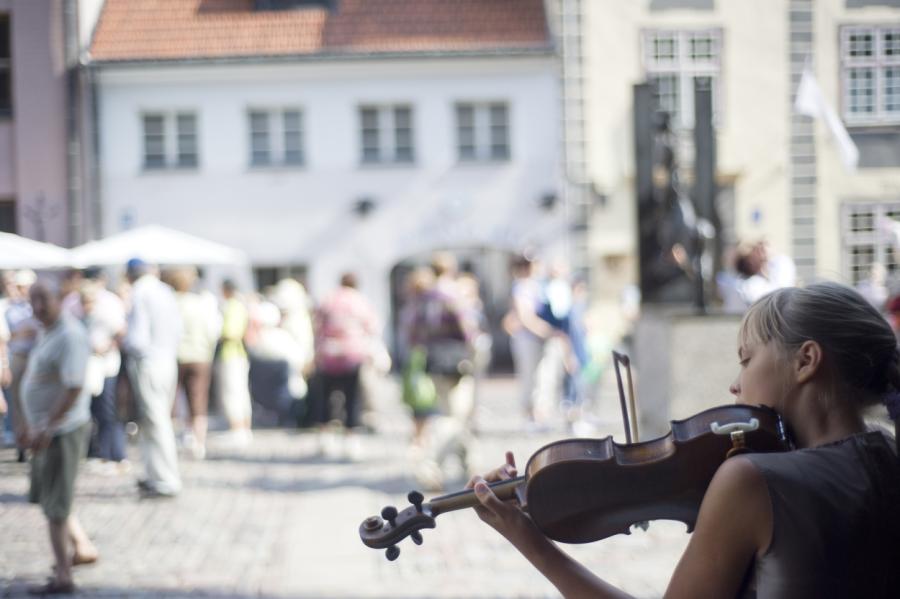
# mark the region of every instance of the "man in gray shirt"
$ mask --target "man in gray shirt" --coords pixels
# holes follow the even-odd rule
[[[132,284],[131,303],[124,346],[127,354],[127,366],[139,413],[140,443],[146,477],[137,483],[144,498],[174,497],[181,489],[176,445],[171,416],[176,393],[177,377],[177,350],[182,328],[180,315],[173,290],[159,280],[148,264],[139,259],[131,259],[126,266],[127,275]]]
[[[90,349],[86,331],[79,322],[62,313],[60,291],[56,282],[50,279],[42,279],[30,288],[30,299],[34,315],[43,326],[43,331],[31,353],[16,408],[23,414],[17,434],[20,445],[31,448],[33,453],[29,501],[40,504],[48,520],[50,537],[56,564],[54,577],[45,585],[33,590],[44,594],[72,592],[74,588],[71,565],[96,561],[98,552],[72,511],[75,478],[79,461],[85,455],[87,439],[90,433],[90,395],[83,385]],[[74,556],[70,556],[69,540],[73,543]]]

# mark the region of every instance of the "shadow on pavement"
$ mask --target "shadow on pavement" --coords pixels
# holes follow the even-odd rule
[[[315,597],[319,599],[338,599],[347,595],[337,595],[323,594],[318,592],[314,594],[265,594],[251,591],[243,592],[235,592],[218,589],[193,589],[189,590],[121,587],[95,587],[86,585],[78,587],[74,594],[63,595],[74,599],[103,598],[130,599],[189,599],[206,598],[229,599],[305,599]],[[0,599],[17,599],[32,598],[36,596],[28,593],[28,588],[36,584],[36,582],[19,579],[7,580],[0,579]],[[418,595],[418,599],[431,599],[426,595]]]
[[[9,503],[28,503],[27,498],[24,494],[0,493],[0,504]]]
[[[230,481],[218,479],[208,479],[194,478],[191,482],[193,488],[251,490],[278,493],[305,493],[326,491],[341,488],[364,488],[372,491],[390,494],[404,494],[415,488],[415,483],[411,476],[401,476],[369,478],[360,476],[334,477],[325,478],[306,475],[302,478],[288,479],[282,477],[262,476],[246,479]]]

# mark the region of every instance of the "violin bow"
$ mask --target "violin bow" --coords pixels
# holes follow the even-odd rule
[[[639,441],[639,433],[636,412],[635,394],[630,366],[630,359],[626,354],[622,354],[613,350],[612,352],[617,381],[620,403],[627,442],[630,443]],[[620,369],[620,364],[625,367],[629,394],[628,408],[626,402]]]

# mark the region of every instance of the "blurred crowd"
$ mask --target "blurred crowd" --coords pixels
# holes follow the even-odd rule
[[[386,345],[382,318],[358,288],[355,273],[344,273],[333,289],[314,302],[301,283],[290,277],[258,292],[242,292],[228,279],[215,291],[205,288],[196,267],[159,268],[135,258],[126,265],[125,276],[112,282],[104,269],[94,268],[38,276],[29,270],[3,272],[0,305],[0,352],[4,443],[16,446],[21,462],[29,451],[28,393],[22,390],[32,352],[46,334],[46,325],[34,314],[31,290],[39,282],[59,297],[59,318],[83,331],[87,357],[81,384],[85,399],[83,420],[90,423],[85,451],[90,469],[111,474],[135,473],[143,497],[174,496],[181,490],[178,460],[206,458],[210,427],[215,445],[237,450],[252,443],[252,426],[301,426],[315,430],[319,451],[331,457],[358,459],[363,451],[358,431],[364,430],[380,382],[393,369],[398,374],[402,398],[414,423],[409,454],[422,486],[438,489],[454,466],[465,474],[476,418],[478,383],[487,371],[496,348],[484,306],[480,281],[473,272],[461,272],[452,253],[436,252],[428,264],[411,269],[403,284],[396,322],[394,360]],[[600,373],[597,361],[591,359],[587,331],[587,292],[584,280],[570,277],[564,262],[542,263],[520,256],[513,259],[511,292],[503,323],[520,389],[521,410],[534,430],[546,428],[561,412],[570,425],[579,419],[584,400]],[[132,467],[126,447],[131,439],[140,446],[141,465]]]
[[[353,460],[363,457],[362,435],[377,407],[373,397],[393,368],[398,375],[401,400],[413,421],[409,449],[410,471],[421,487],[432,491],[463,482],[471,473],[471,453],[476,431],[479,382],[487,371],[495,348],[478,278],[471,272],[461,272],[453,253],[437,252],[426,265],[411,269],[404,282],[394,332],[396,362],[385,345],[382,319],[359,288],[355,273],[346,272],[315,303],[299,281],[288,278],[258,293],[243,293],[227,279],[215,293],[203,286],[196,267],[159,268],[136,258],[126,263],[124,276],[112,282],[100,267],[37,275],[29,270],[2,272],[0,308],[0,407],[4,445],[15,447],[19,462],[31,458],[29,500],[40,505],[46,517],[56,565],[52,579],[39,592],[72,592],[72,566],[97,560],[99,553],[72,510],[75,478],[82,460],[97,474],[133,477],[142,499],[173,498],[182,491],[180,460],[203,460],[212,441],[217,451],[239,452],[252,443],[254,426],[306,427],[315,433],[317,451],[325,457]],[[511,292],[501,328],[509,338],[523,415],[535,431],[562,419],[573,427],[599,375],[599,362],[592,358],[585,281],[571,277],[564,262],[554,262],[545,269],[535,260],[520,256],[513,261]],[[131,465],[128,448],[135,441],[140,464]]]

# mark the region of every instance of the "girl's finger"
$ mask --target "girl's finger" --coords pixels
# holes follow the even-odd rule
[[[482,505],[495,515],[498,515],[503,508],[503,502],[494,494],[485,481],[482,479],[475,483],[474,490],[476,496]]]

